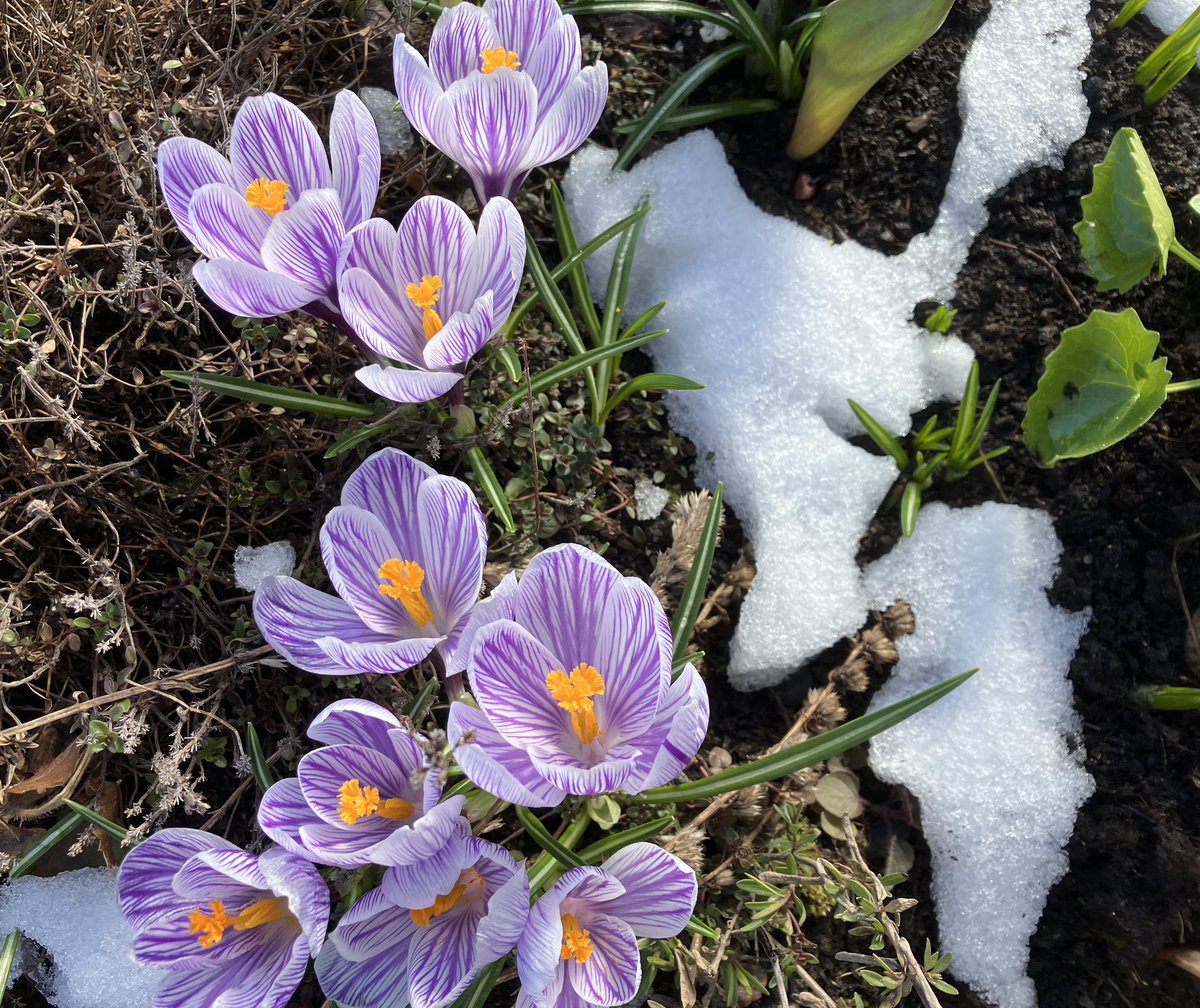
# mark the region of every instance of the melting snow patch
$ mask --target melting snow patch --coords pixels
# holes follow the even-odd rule
[[[286,541],[277,541],[261,547],[238,546],[235,552],[233,564],[235,584],[244,591],[255,591],[266,577],[274,575],[286,576],[292,574],[296,561],[296,554],[292,545]]]
[[[657,518],[666,506],[670,499],[670,492],[665,488],[656,485],[644,475],[636,480],[634,490],[634,498],[636,509],[636,518],[640,521],[648,521]]]
[[[961,341],[931,335],[910,322],[917,302],[948,296],[976,235],[987,224],[986,198],[1020,171],[1039,164],[1058,163],[1068,145],[1083,134],[1089,116],[1077,69],[1089,47],[1088,0],[992,0],[990,17],[981,28],[961,70],[959,99],[964,128],[936,225],[891,258],[850,241],[836,246],[799,226],[761,211],[747,199],[713,134],[697,131],[670,145],[626,174],[609,175],[613,154],[593,148],[576,155],[565,183],[571,212],[582,240],[628,214],[646,193],[653,207],[646,223],[627,306],[631,317],[660,300],[668,301],[661,320],[671,333],[649,346],[657,367],[705,382],[708,389],[669,396],[672,426],[695,441],[701,457],[714,456],[701,480],[722,480],[755,549],[758,573],[743,607],[731,654],[730,679],[736,688],[751,689],[779,682],[808,658],[861,627],[868,607],[855,557],[860,539],[896,474],[893,462],[848,444],[846,438],[861,432],[845,401],[852,397],[898,435],[908,430],[911,414],[932,401],[958,398],[971,356]],[[602,297],[611,255],[593,257],[593,292]]]
[[[1036,1008],[1035,988],[1026,974],[1028,946],[1051,888],[1067,871],[1064,847],[1073,831],[1077,809],[1093,791],[1093,781],[1081,765],[1085,753],[1067,742],[1079,731],[1066,670],[1089,618],[1050,606],[1045,593],[1056,573],[1061,548],[1048,515],[1038,511],[993,503],[957,511],[935,503],[923,509],[914,535],[868,569],[865,580],[870,605],[882,609],[900,597],[913,605],[917,632],[896,641],[901,661],[871,703],[874,710],[977,666],[977,675],[937,704],[875,738],[870,745],[870,764],[881,779],[902,783],[920,799],[923,830],[932,852],[934,894],[943,949],[953,954],[952,973],[1003,1008]]]
[[[1143,12],[1159,30],[1165,34],[1169,34],[1178,28],[1182,23],[1196,8],[1196,0],[1150,0]]]
[[[117,1003],[123,1008],[150,1008],[153,990],[164,977],[161,971],[134,963],[128,951],[134,937],[119,908],[115,873],[104,869],[86,868],[47,878],[24,877],[8,883],[0,890],[0,938],[18,927],[24,936],[47,950],[51,964],[38,962],[33,946],[27,941],[22,943],[22,960],[37,985],[55,1008],[110,1008]]]

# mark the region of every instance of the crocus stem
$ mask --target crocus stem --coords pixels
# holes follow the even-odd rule
[[[549,885],[565,870],[554,857],[544,852],[530,873],[531,894],[537,895],[544,887]],[[591,819],[588,808],[585,803],[580,809],[575,819],[568,824],[558,839],[558,845],[572,852],[590,825]]]
[[[1200,378],[1186,381],[1170,383],[1166,384],[1166,392],[1170,394],[1178,392],[1190,391],[1196,389],[1200,389]]]
[[[1200,259],[1183,246],[1177,239],[1173,239],[1169,249],[1172,252],[1194,269],[1200,271]]]

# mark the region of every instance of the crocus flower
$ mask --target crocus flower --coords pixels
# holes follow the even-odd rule
[[[389,869],[380,885],[348,909],[317,960],[316,969],[323,992],[346,1008],[440,1008],[452,1002],[469,986],[482,968],[510,952],[525,926],[529,912],[529,876],[502,847],[472,837],[465,819],[460,829],[435,860],[418,870]]]
[[[117,878],[121,909],[135,933],[132,954],[138,963],[170,971],[154,995],[153,1008],[211,1008],[216,1005],[279,1008],[285,1006],[302,979],[310,957],[316,955],[324,941],[329,912],[329,888],[311,863],[277,847],[255,856],[214,835],[194,829],[164,829],[130,851],[122,864]]]
[[[274,783],[260,802],[258,818],[263,831],[280,846],[313,862],[344,867],[417,863],[439,849],[456,826],[464,800],[461,796],[438,805],[442,790],[442,774],[429,768],[423,740],[384,708],[367,700],[345,699],[327,706],[309,726],[309,737],[328,744],[301,757],[296,776]]]
[[[515,1008],[609,1008],[631,1002],[639,988],[642,973],[637,938],[668,938],[683,930],[694,909],[697,892],[696,874],[676,857],[646,842],[625,847],[599,867],[581,867],[568,870],[534,905],[518,946],[517,961],[522,988]]]
[[[467,363],[497,331],[511,311],[523,271],[525,243],[520,217],[510,202],[499,198],[488,203],[481,214],[478,235],[466,214],[456,204],[434,195],[418,199],[395,230],[382,219],[373,219],[350,234],[345,265],[338,282],[342,311],[361,340],[379,356],[405,364],[405,368],[376,364],[359,369],[357,379],[377,393],[398,402],[424,402],[448,392],[460,383]]]
[[[531,169],[557,160],[578,148],[596,125],[607,101],[608,79],[604,62],[581,70],[580,34],[573,18],[562,14],[556,0],[487,0],[481,8],[464,1],[441,14],[431,37],[428,63],[399,35],[394,48],[395,83],[399,101],[408,120],[428,141],[467,170],[481,204],[496,196],[514,197]]]
[[[481,589],[487,543],[483,514],[469,488],[457,479],[445,477],[399,450],[386,448],[369,456],[345,483],[339,505],[326,518],[320,533],[322,558],[337,596],[320,592],[289,576],[266,577],[254,595],[254,615],[262,636],[294,665],[311,672],[327,675],[392,674],[414,666],[437,649],[444,660],[453,656],[469,613]]]
[[[338,93],[330,122],[330,158],[315,127],[296,106],[273,93],[247,99],[236,114],[231,133],[228,160],[205,142],[179,136],[166,140],[159,149],[158,170],[166,202],[178,226],[207,259],[195,265],[194,276],[205,293],[222,308],[238,315],[264,318],[303,307],[318,316],[340,321],[336,298],[336,271],[346,232],[371,217],[378,193],[380,177],[380,150],[375,122],[361,100],[347,90]]]
[[[703,742],[708,720],[708,697],[702,680],[690,664],[672,683],[672,639],[664,609],[648,586],[636,578],[624,578],[597,553],[576,545],[558,545],[536,556],[514,587],[511,581],[488,608],[495,620],[473,629],[468,674],[478,708],[460,700],[452,705],[447,730],[460,766],[477,786],[506,801],[527,806],[556,806],[567,795],[596,795],[618,790],[633,794],[668,782],[686,766]]]

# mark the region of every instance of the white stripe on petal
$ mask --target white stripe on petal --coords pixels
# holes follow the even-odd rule
[[[404,314],[389,285],[381,287],[364,269],[353,267],[343,270],[338,278],[339,297],[341,309],[349,324],[365,344],[385,358],[402,361],[416,367],[422,367],[425,341],[422,334],[414,330],[412,320]]]
[[[261,249],[271,220],[270,216],[260,209],[249,206],[244,198],[231,187],[219,183],[204,186],[196,192],[188,207],[196,245],[204,255],[216,259],[229,259],[262,266]]]
[[[360,99],[351,92],[343,90],[337,95],[330,121],[330,145],[333,187],[338,191],[345,226],[349,229],[370,218],[377,200],[380,181],[381,157],[377,126],[369,111]]]
[[[608,89],[607,67],[602,61],[585,68],[570,84],[557,103],[541,121],[529,143],[524,156],[517,169],[526,172],[536,167],[554,162],[577,149],[597,125],[607,103]]]
[[[170,137],[159,146],[157,161],[159,183],[171,213],[180,228],[194,245],[196,241],[187,208],[194,194],[205,185],[216,183],[236,188],[237,184],[234,172],[227,159],[210,146],[192,138]]]
[[[337,193],[331,187],[305,192],[297,202],[272,220],[262,246],[263,263],[268,268],[315,292],[318,297],[331,295],[335,289],[339,257],[346,234]]]
[[[456,372],[410,370],[380,365],[372,365],[358,369],[355,375],[358,381],[379,395],[396,402],[405,403],[417,403],[431,401],[447,393],[462,380],[462,375]]]
[[[193,277],[206,295],[220,307],[233,314],[253,318],[268,318],[304,307],[317,298],[313,291],[288,278],[268,271],[260,267],[230,260],[206,260],[197,263],[193,270]]]
[[[495,196],[511,196],[510,190],[526,170],[525,165],[530,159],[530,146],[534,139],[538,108],[537,88],[530,78],[519,71],[501,68],[488,75],[477,74],[456,83],[446,92],[459,151],[456,159],[478,183],[477,199],[482,203]]]
[[[285,181],[289,184],[288,207],[306,191],[331,186],[331,176],[328,157],[315,127],[296,106],[277,95],[269,93],[246,99],[236,115],[230,137],[230,157],[242,187],[259,178]]]
[[[604,912],[624,920],[638,937],[667,938],[680,934],[694,910],[697,894],[696,873],[677,857],[650,843],[636,843],[623,848],[604,862],[603,868],[626,886],[624,893],[603,904]]]
[[[482,10],[471,3],[461,3],[444,11],[437,21],[429,45],[429,65],[439,85],[443,90],[456,81],[481,68],[481,52],[501,46],[500,39],[491,20]]]

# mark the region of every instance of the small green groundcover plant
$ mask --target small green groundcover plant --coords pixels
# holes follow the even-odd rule
[[[1146,328],[1134,308],[1117,312],[1094,310],[1084,323],[1064,330],[1059,346],[1048,355],[1045,370],[1029,403],[1022,427],[1025,440],[1042,466],[1052,466],[1064,459],[1083,457],[1108,448],[1145,424],[1170,394],[1200,388],[1200,380],[1173,382],[1164,357],[1155,357],[1160,333]],[[1147,277],[1162,278],[1172,255],[1200,271],[1200,259],[1179,242],[1169,205],[1137,132],[1127,127],[1118,131],[1104,160],[1093,169],[1093,190],[1080,200],[1084,218],[1075,226],[1086,270],[1100,290],[1124,293]],[[1200,215],[1200,198],[1193,198],[1188,207]]]

